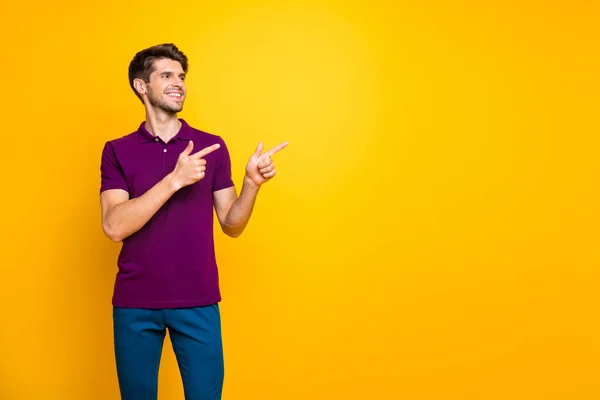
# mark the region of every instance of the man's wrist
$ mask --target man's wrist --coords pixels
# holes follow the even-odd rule
[[[259,188],[260,190],[260,185],[256,183],[250,178],[246,175],[244,177],[243,187],[246,187],[251,190],[258,192]]]
[[[177,192],[178,190],[182,188],[182,186],[180,182],[176,179],[176,177],[172,171],[171,173],[167,175],[165,179],[168,187],[171,192]]]

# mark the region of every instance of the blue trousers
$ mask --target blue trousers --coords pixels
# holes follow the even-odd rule
[[[217,303],[209,306],[177,309],[141,309],[113,307],[114,339],[117,373],[122,400],[156,400],[158,388],[158,372],[166,330],[168,329],[173,349],[177,359],[183,383],[186,400],[221,400],[224,372],[224,365],[221,332],[220,310]]]

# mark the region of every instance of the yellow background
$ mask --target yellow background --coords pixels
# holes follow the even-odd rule
[[[190,57],[188,97],[182,116],[195,127],[223,136],[231,150],[235,182],[240,185],[245,163],[261,139],[270,147],[286,139],[291,145],[274,158],[280,174],[262,189],[251,223],[242,237],[233,241],[217,231],[217,247],[224,299],[222,309],[226,364],[224,400],[369,399],[549,399],[600,399],[599,249],[598,130],[599,10],[591,1],[456,2],[312,1],[47,2],[26,0],[5,4],[0,18],[2,69],[2,237],[0,293],[0,399],[118,399],[112,344],[111,296],[119,247],[102,236],[98,195],[100,152],[105,141],[134,131],[144,116],[142,107],[128,86],[127,65],[137,50],[159,43],[174,42]],[[183,399],[178,369],[167,338],[160,374],[160,400]]]

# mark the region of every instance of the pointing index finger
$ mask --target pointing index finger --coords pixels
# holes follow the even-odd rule
[[[264,155],[267,157],[271,157],[272,155],[286,147],[288,144],[288,142],[283,142],[265,153]]]
[[[201,158],[220,148],[220,144],[214,144],[203,149],[192,155],[196,158]]]

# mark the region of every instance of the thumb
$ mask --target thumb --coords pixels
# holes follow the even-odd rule
[[[193,147],[193,142],[190,140],[187,146],[181,154],[186,155],[184,156],[188,156],[190,155],[192,151],[194,146]]]
[[[254,156],[259,157],[262,153],[264,146],[262,141],[260,141],[258,146],[254,154]]]

